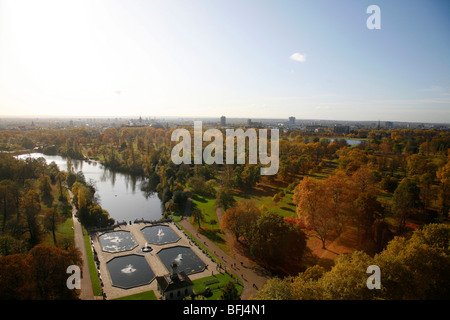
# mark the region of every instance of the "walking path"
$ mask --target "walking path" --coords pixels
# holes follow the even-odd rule
[[[269,278],[261,272],[252,268],[247,258],[233,251],[233,257],[231,257],[218,247],[206,237],[198,232],[198,231],[189,221],[187,217],[185,217],[180,221],[180,225],[184,228],[195,238],[201,243],[205,245],[211,253],[213,253],[221,262],[223,267],[237,275],[242,281],[244,287],[241,296],[241,300],[248,300],[250,296],[255,294],[257,290],[263,286]],[[220,223],[223,211],[219,207],[216,212]]]
[[[77,211],[75,207],[72,202],[72,216],[74,227],[74,236],[75,248],[81,252],[83,262],[82,266],[81,279],[80,287],[81,285],[80,300],[95,300],[94,296],[93,291],[89,269],[87,254],[83,236],[82,228],[81,224],[76,216]],[[72,199],[73,195],[71,191],[69,190],[70,199]]]

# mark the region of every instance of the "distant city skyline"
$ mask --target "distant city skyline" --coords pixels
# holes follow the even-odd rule
[[[435,123],[450,123],[450,44],[448,40],[450,5],[449,1],[349,0],[294,1],[284,0],[208,1],[204,0],[122,1],[0,0],[0,117],[132,117],[177,117],[246,118],[307,119],[349,121],[389,121]],[[370,16],[365,9],[374,4],[381,9],[381,30],[369,30],[365,23]]]

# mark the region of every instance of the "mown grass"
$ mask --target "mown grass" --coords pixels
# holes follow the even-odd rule
[[[73,247],[74,245],[74,237],[73,222],[72,217],[68,217],[70,218],[66,218],[63,222],[58,225],[55,231],[55,235],[57,244],[61,244],[62,243],[69,246]],[[47,244],[52,245],[54,244],[52,232],[50,230],[45,236],[43,243]]]
[[[102,291],[95,264],[93,254],[91,247],[89,235],[84,227],[82,227],[83,232],[83,236],[87,254],[88,259],[89,271],[90,274],[93,291],[94,296],[100,296],[102,295]]]
[[[153,290],[149,290],[151,291],[148,291],[136,294],[118,298],[111,300],[158,300]]]
[[[296,207],[292,200],[293,195],[292,191],[287,190],[287,184],[277,183],[260,183],[254,188],[246,192],[241,192],[234,195],[235,202],[252,201],[260,210],[265,207],[265,210],[277,213],[285,217],[296,216]],[[273,196],[281,192],[285,193],[278,203],[273,201]]]
[[[220,229],[219,220],[217,216],[215,205],[215,199],[211,197],[200,196],[195,194],[192,198],[192,203],[194,208],[201,210],[203,214],[203,220],[200,225],[200,229],[198,229],[198,224],[194,221],[192,216],[190,220],[193,225],[197,228],[201,234],[205,236],[222,250],[228,253],[231,251],[226,244],[226,238],[224,233]],[[215,223],[211,224],[210,221],[215,221]]]
[[[233,282],[238,292],[239,296],[241,295],[243,287],[241,283],[236,283],[236,280],[229,275],[225,273],[222,273],[195,280],[193,280],[194,285],[193,289],[196,294],[202,293],[206,290],[206,286],[210,288],[213,296],[207,297],[208,300],[220,300],[222,293],[222,288],[229,282]]]

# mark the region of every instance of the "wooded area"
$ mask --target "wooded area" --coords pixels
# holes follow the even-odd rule
[[[170,140],[172,130],[143,127],[110,128],[99,131],[87,128],[11,130],[0,131],[0,149],[7,151],[35,148],[47,154],[56,154],[75,159],[100,160],[107,168],[147,178],[141,190],[148,193],[157,192],[163,204],[163,216],[192,214],[200,231],[204,228],[205,216],[217,218],[215,212],[204,214],[193,200],[191,209],[185,205],[197,195],[214,200],[214,206],[224,209],[223,218],[216,228],[210,226],[213,242],[229,231],[234,237],[234,247],[274,274],[289,278],[272,280],[259,294],[259,298],[273,298],[273,292],[286,292],[286,298],[346,298],[345,293],[324,291],[335,277],[342,279],[357,265],[377,263],[396,276],[392,260],[400,267],[411,271],[412,255],[417,266],[424,262],[415,255],[437,260],[436,264],[421,271],[431,287],[418,292],[399,286],[397,279],[378,296],[360,296],[370,298],[407,298],[438,297],[449,293],[442,288],[446,281],[442,272],[448,269],[448,223],[450,204],[450,163],[449,159],[450,133],[436,130],[360,130],[333,138],[327,134],[311,134],[298,131],[282,132],[280,136],[280,167],[277,175],[261,177],[258,165],[174,165],[170,158],[170,151],[175,143]],[[55,165],[36,160],[19,161],[3,152],[0,157],[0,200],[1,208],[0,266],[5,267],[8,256],[19,254],[25,259],[47,234],[53,234],[53,244],[68,252],[71,245],[68,239],[57,240],[54,231],[59,222],[70,217],[70,204],[64,185],[72,190],[81,221],[87,226],[105,226],[114,223],[95,200],[95,189],[77,172],[60,172]],[[326,251],[328,243],[346,232],[355,236],[354,252],[351,256],[340,255],[332,267],[315,265],[315,261],[304,257],[309,254],[307,239],[318,238]],[[434,243],[421,241],[428,236],[431,240],[438,236],[447,246],[437,248]],[[361,143],[350,146],[345,139],[359,139]],[[292,285],[286,286],[286,279],[292,279]],[[311,294],[304,288],[314,288]]]

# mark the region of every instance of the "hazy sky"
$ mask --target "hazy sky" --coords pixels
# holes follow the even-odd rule
[[[431,122],[450,122],[450,1],[380,0],[290,0],[90,0],[86,1],[0,0],[0,116],[22,115],[39,116],[196,116],[265,118],[294,116],[298,119],[381,120]],[[365,24],[370,15],[365,11],[373,3],[381,8],[381,30],[369,30]]]

